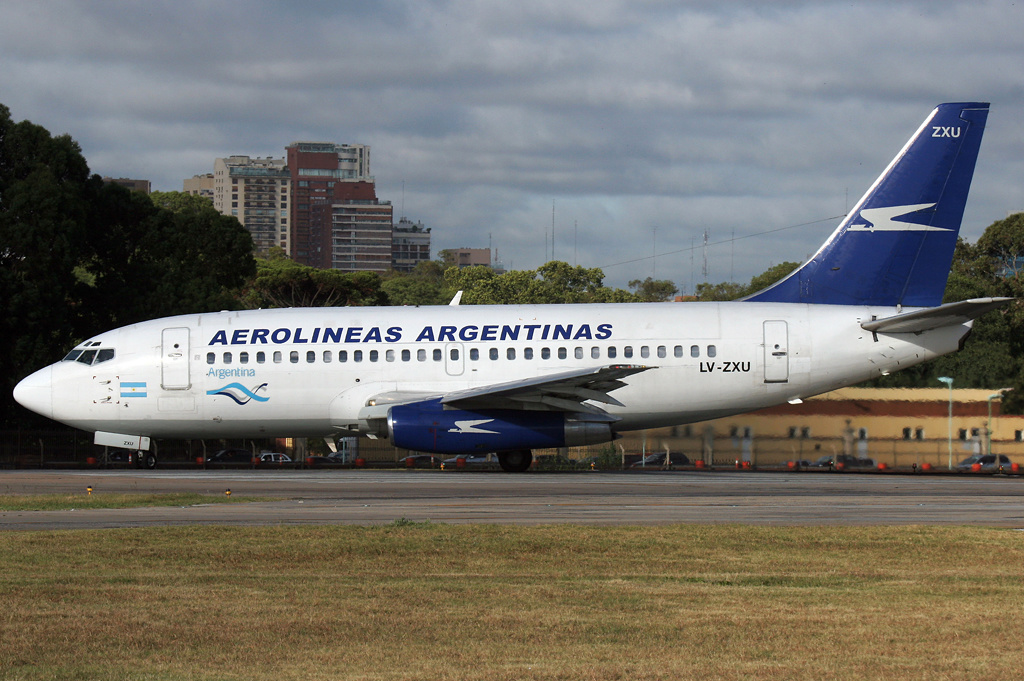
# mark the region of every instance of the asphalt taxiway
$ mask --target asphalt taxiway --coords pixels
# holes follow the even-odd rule
[[[877,475],[823,473],[681,472],[594,472],[563,474],[518,474],[418,471],[111,471],[0,471],[0,494],[84,494],[88,486],[98,493],[156,493],[191,492],[277,499],[243,504],[203,504],[184,507],[0,512],[0,530],[105,528],[195,524],[239,525],[382,524],[401,519],[447,523],[649,525],[676,523],[731,523],[765,525],[964,525],[1024,528],[1024,478],[995,476]]]

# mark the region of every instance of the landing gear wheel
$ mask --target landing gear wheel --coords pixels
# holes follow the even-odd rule
[[[523,472],[529,469],[533,459],[531,450],[513,450],[515,451],[502,452],[498,454],[500,467],[506,472]]]

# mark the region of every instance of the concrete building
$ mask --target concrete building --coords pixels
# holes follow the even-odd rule
[[[421,222],[415,223],[403,216],[393,227],[391,248],[392,268],[401,272],[411,272],[419,262],[430,260],[430,228],[424,228]]]
[[[491,267],[491,251],[487,248],[458,248],[456,249],[446,249],[441,252],[442,257],[447,263],[450,259],[450,263],[460,268],[474,266],[480,266]]]
[[[117,184],[126,188],[132,191],[137,191],[148,195],[151,191],[151,181],[140,179],[118,178],[105,177],[102,177],[103,182],[108,183]]]
[[[185,179],[183,182],[183,192],[192,195],[201,196],[208,199],[213,203],[214,193],[214,174],[212,173],[194,175],[191,179]]]
[[[222,214],[235,216],[251,234],[257,253],[265,253],[275,246],[288,249],[290,243],[289,232],[289,201],[291,178],[284,159],[254,158],[239,155],[215,159],[213,178],[213,206]]]
[[[369,205],[377,201],[373,178],[370,172],[370,147],[366,145],[345,145],[321,142],[294,142],[286,147],[286,165],[291,181],[293,199],[289,212],[292,236],[289,253],[296,262],[320,268],[332,268],[334,260],[334,233],[336,223],[346,235],[339,235],[339,245],[344,251],[352,245],[352,222],[335,222],[333,205]],[[350,253],[341,252],[341,262],[355,262]],[[366,248],[377,249],[376,236]],[[348,213],[341,211],[338,217],[343,217]],[[387,249],[390,262],[390,242]],[[362,211],[375,214],[380,211]]]

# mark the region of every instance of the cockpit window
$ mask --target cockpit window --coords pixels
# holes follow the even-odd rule
[[[113,360],[116,354],[114,348],[88,349],[76,348],[70,352],[64,357],[63,361],[76,361],[83,364],[89,365],[93,365]],[[97,345],[95,343],[90,345]]]

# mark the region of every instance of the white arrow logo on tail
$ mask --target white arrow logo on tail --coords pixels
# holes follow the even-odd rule
[[[860,212],[860,217],[869,223],[851,224],[848,231],[884,231],[888,232],[897,231],[953,231],[946,228],[937,227],[906,222],[893,219],[905,215],[935,206],[936,203],[922,204],[865,209]]]

